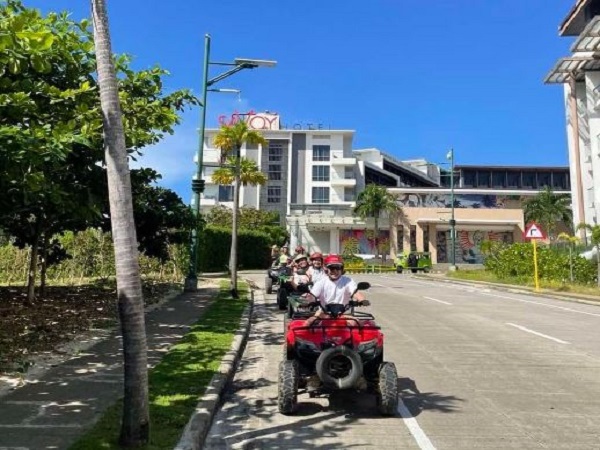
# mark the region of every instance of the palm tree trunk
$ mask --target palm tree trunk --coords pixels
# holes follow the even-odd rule
[[[238,233],[239,200],[240,182],[240,148],[236,148],[236,155],[235,169],[234,190],[233,207],[232,218],[232,232],[231,245],[230,260],[231,284],[231,294],[233,298],[238,298],[237,285],[237,263],[238,255],[237,251]]]
[[[597,265],[597,284],[599,288],[600,286],[600,246],[596,246],[597,254],[596,253]]]
[[[378,258],[380,253],[379,248],[379,231],[378,216],[374,216],[374,230],[375,238],[376,254],[376,258]]]
[[[43,234],[41,246],[41,260],[40,283],[40,287],[39,292],[42,297],[45,295],[46,282],[47,274],[47,258],[48,248],[47,250],[48,243],[47,232],[44,232]]]
[[[133,212],[130,175],[118,91],[118,86],[113,63],[105,0],[92,0],[92,13],[103,124],[109,195],[111,222],[115,255],[118,305],[123,341],[124,365],[124,400],[120,444],[126,447],[142,446],[149,441],[149,413],[148,394],[147,349],[144,312],[135,227]]]
[[[26,302],[28,305],[32,305],[35,299],[35,282],[37,270],[38,259],[39,237],[40,233],[39,229],[39,219],[36,219],[34,234],[31,246],[31,252],[30,256],[28,276],[27,293],[27,298]]]

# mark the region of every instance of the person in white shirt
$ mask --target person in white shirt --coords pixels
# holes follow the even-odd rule
[[[305,325],[308,326],[318,319],[329,317],[324,311],[327,304],[339,304],[348,305],[354,293],[354,300],[361,302],[362,305],[368,306],[368,302],[360,291],[356,292],[357,284],[350,277],[343,275],[343,259],[338,255],[332,255],[326,257],[324,261],[326,272],[326,276],[315,283],[311,290],[311,295],[317,299],[321,304],[322,308],[319,308],[317,312],[306,320]]]
[[[323,267],[323,256],[320,252],[315,252],[311,254],[310,259],[312,264],[309,268],[307,272],[311,283],[315,283],[321,279],[322,277],[326,276],[325,271]]]

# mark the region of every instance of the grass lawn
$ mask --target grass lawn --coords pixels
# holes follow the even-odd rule
[[[528,279],[516,277],[512,278],[499,278],[491,272],[484,270],[460,270],[453,272],[448,272],[447,277],[469,281],[480,281],[505,284],[510,285],[525,286],[534,287],[534,278]],[[600,288],[595,286],[583,285],[564,283],[556,281],[540,280],[540,288],[546,290],[558,292],[566,292],[589,295],[598,296],[600,302]]]
[[[234,300],[229,295],[229,283],[222,280],[219,295],[203,316],[177,344],[173,346],[157,366],[150,370],[149,385],[151,432],[150,444],[142,448],[148,450],[170,449],[175,446],[194,409],[212,377],[218,369],[223,357],[230,349],[234,335],[238,328],[242,313],[248,302],[249,293],[247,284],[240,282],[240,299]],[[122,403],[120,402],[107,410],[99,422],[74,445],[70,450],[111,449],[120,449],[117,443],[120,430]]]

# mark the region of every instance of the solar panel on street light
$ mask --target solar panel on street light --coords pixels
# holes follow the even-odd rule
[[[275,67],[277,63],[277,61],[269,60],[263,60],[243,58],[235,58],[234,61],[236,65],[247,65],[255,67]]]

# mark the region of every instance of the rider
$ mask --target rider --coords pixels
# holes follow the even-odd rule
[[[294,290],[298,290],[298,285],[303,284],[307,284],[311,281],[308,273],[309,267],[308,261],[308,257],[303,254],[295,256],[294,263],[295,266],[293,275],[290,283],[294,289]]]
[[[310,282],[315,283],[320,279],[325,276],[325,272],[323,266],[323,255],[319,252],[315,252],[310,255],[310,260],[312,264],[308,270],[308,274],[310,278]]]
[[[342,257],[336,254],[332,254],[327,256],[324,260],[325,271],[327,276],[322,277],[311,289],[311,294],[320,302],[322,307],[318,309],[316,313],[307,319],[305,325],[309,327],[316,319],[325,318],[329,317],[323,310],[327,304],[339,304],[348,305],[354,293],[354,299],[360,302],[361,306],[368,306],[369,303],[360,291],[356,291],[357,285],[352,278],[343,275],[344,264]]]
[[[279,257],[279,265],[284,266],[288,264],[288,261],[290,257],[287,244],[281,247],[281,253]]]

